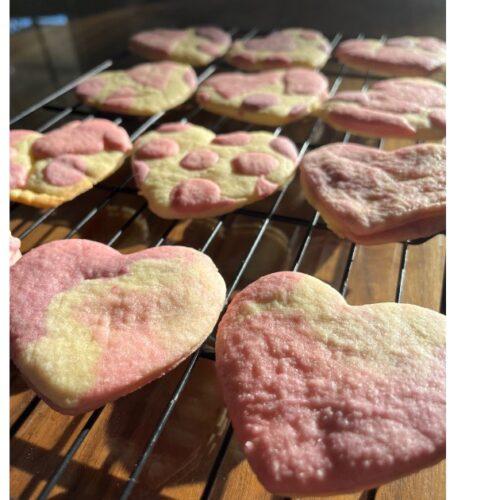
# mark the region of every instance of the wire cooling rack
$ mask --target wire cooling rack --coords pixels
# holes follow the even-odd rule
[[[207,113],[199,108],[193,100],[176,110],[159,113],[146,119],[97,112],[77,102],[72,91],[76,85],[87,78],[110,68],[121,69],[140,62],[126,51],[104,61],[14,117],[11,121],[12,128],[35,128],[40,132],[48,131],[74,119],[87,119],[94,116],[105,117],[126,128],[133,141],[160,123],[171,121],[189,121],[206,125]],[[281,210],[284,199],[294,180],[266,202],[239,209],[235,213],[246,217],[257,225],[246,251],[228,285],[226,303],[241,283],[243,275],[255,265],[255,254],[271,223],[279,222],[303,228],[295,255],[287,267],[292,270],[299,270],[309,249],[314,231],[328,231],[318,213],[310,208],[308,216],[301,212]],[[129,165],[125,165],[117,174],[95,186],[93,190],[105,194],[74,222],[63,238],[74,238],[94,220],[121,194],[137,197],[137,207],[105,242],[112,247],[147,210],[147,203],[139,196],[133,183]],[[215,360],[213,333],[202,347],[190,356],[176,387],[164,403],[164,409],[122,489],[119,498],[126,499],[131,497],[142,473],[184,390],[199,359]],[[366,140],[334,132],[317,120],[307,119],[298,133],[294,124],[271,129],[275,135],[285,134],[295,140],[301,158],[308,151],[323,144],[336,141],[365,143],[383,148],[383,141]],[[69,444],[61,460],[48,477],[44,477],[45,485],[36,498],[46,499],[50,496],[101,415],[103,407],[90,413],[81,429]],[[16,215],[22,208],[17,202],[11,205],[11,217],[23,221],[12,230],[23,241],[42,225],[68,210],[68,204],[46,210],[30,209],[29,215]],[[374,76],[353,72],[331,59],[323,71],[331,79],[330,95],[334,94],[346,79],[357,82],[357,87],[366,88]],[[232,427],[228,425],[223,435],[206,479],[201,498],[206,499],[212,495],[215,482],[232,438]],[[402,242],[394,301],[400,301],[404,281],[409,247],[423,241]],[[13,421],[11,427],[11,437],[15,436],[39,405],[41,399],[33,395]],[[347,246],[347,256],[336,287],[346,296],[351,269],[358,247],[352,243]],[[258,128],[231,119],[212,115],[210,119],[210,128],[216,133],[229,130]],[[224,229],[231,214],[214,218],[209,235],[198,248],[202,252],[207,252]],[[180,221],[163,221],[164,229],[152,246],[172,244],[169,237]],[[217,61],[198,72],[198,83],[202,82],[215,72],[231,70],[223,61]],[[256,28],[246,32],[231,30],[233,36],[249,39],[260,33]],[[351,38],[338,33],[330,39],[332,52],[343,38]],[[441,312],[445,310],[444,271],[441,280]],[[366,492],[366,498],[375,498],[376,491]],[[71,492],[71,498],[79,498],[78,492]]]

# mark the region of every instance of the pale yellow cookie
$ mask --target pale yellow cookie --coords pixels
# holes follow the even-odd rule
[[[328,79],[321,73],[314,70],[302,68],[293,68],[286,70],[265,71],[254,74],[249,74],[236,72],[216,74],[208,79],[200,86],[196,97],[199,104],[204,108],[212,112],[240,120],[261,125],[276,126],[287,124],[308,115],[317,110],[328,95]]]
[[[251,71],[276,68],[285,68],[296,66],[317,69],[321,68],[326,64],[331,52],[331,47],[327,39],[318,31],[299,28],[291,28],[271,33],[264,37],[256,37],[249,40],[236,40],[232,45],[226,57],[227,61],[232,65],[242,69]]]
[[[81,122],[77,121],[71,122],[45,135],[29,130],[13,130],[10,134],[10,200],[41,208],[55,207],[88,190],[119,168],[132,148],[127,132],[122,128],[107,120],[101,119],[92,119]]]
[[[76,95],[87,104],[105,111],[138,116],[150,116],[159,112],[171,109],[185,102],[193,93],[197,86],[196,74],[190,65],[171,62],[141,64],[128,70],[106,71],[86,80],[76,87]]]
[[[135,143],[132,164],[135,179],[142,195],[147,199],[151,210],[160,217],[168,219],[203,218],[230,212],[271,195],[293,177],[297,164],[297,151],[293,143],[285,137],[277,137],[267,132],[236,132],[217,136],[210,130],[187,123],[168,123],[143,136]]]
[[[136,34],[129,40],[129,47],[131,51],[149,60],[170,60],[195,66],[209,65],[215,58],[223,56],[227,51],[231,43],[231,36],[219,28],[206,26],[179,30],[175,29],[157,29],[145,31]]]

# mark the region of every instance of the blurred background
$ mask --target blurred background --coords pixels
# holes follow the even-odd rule
[[[160,1],[114,0],[17,0],[11,1],[10,12],[11,45],[10,50],[11,116],[22,110],[109,57],[113,57],[125,50],[128,37],[133,33],[144,28],[212,24],[228,28],[235,27],[247,29],[257,26],[264,30],[296,26],[318,29],[328,36],[340,32],[347,35],[362,32],[367,36],[429,35],[445,38],[445,0],[380,0],[376,2],[357,0],[168,0]]]

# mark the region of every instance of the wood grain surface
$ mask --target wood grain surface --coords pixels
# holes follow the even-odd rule
[[[110,190],[126,181],[131,171],[127,162],[119,171],[100,185],[57,210],[33,230],[22,242],[23,253],[43,243],[68,236],[91,239],[107,243],[113,239],[113,247],[125,253],[137,251],[154,245],[164,236],[166,243],[202,248],[214,229],[219,228],[207,251],[231,287],[256,238],[260,238],[235,288],[239,290],[259,277],[272,272],[293,268],[316,212],[305,202],[296,178],[289,187],[273,219],[263,222],[279,194],[251,206],[245,211],[223,217],[221,226],[216,219],[175,222],[159,219],[149,211],[131,183],[110,198]],[[231,437],[229,423],[212,359],[199,358],[189,379],[135,486],[131,498],[157,499],[274,499],[259,483],[247,463],[236,440]],[[372,246],[356,246],[335,236],[321,221],[310,233],[310,239],[298,270],[315,276],[344,291],[349,304],[360,304],[399,300],[439,310],[441,306],[445,259],[445,236],[438,235],[422,243],[406,245],[400,243]],[[172,372],[128,396],[105,406],[49,494],[50,498],[114,499],[119,497],[156,427],[167,404],[187,366],[186,361]],[[74,417],[62,416],[37,399],[12,365],[10,415],[16,431],[11,442],[11,497],[17,499],[36,498],[51,478],[80,432],[87,427],[90,414]],[[400,500],[429,498],[436,500],[445,499],[445,466],[441,464],[370,491],[332,497],[338,500]],[[19,235],[43,214],[40,210],[18,205],[11,212],[12,234]],[[220,133],[248,126],[200,112],[191,121],[213,127],[217,125]],[[315,120],[307,119],[283,129],[282,133],[289,136],[300,146],[310,133]],[[320,124],[311,138],[311,146],[342,140],[344,136]],[[51,119],[49,111],[43,109],[18,124],[19,128],[38,126]],[[164,117],[163,122],[176,120],[194,109],[192,101]],[[343,78],[339,89],[359,89],[366,81],[361,77]],[[142,123],[130,117],[121,123],[131,132]],[[333,80],[340,67],[331,61],[325,71]],[[390,150],[405,144],[409,141],[384,141],[383,147]],[[84,115],[72,112],[63,121],[80,118]],[[353,141],[377,145],[379,141],[366,141],[352,136]],[[19,418],[28,409],[33,409],[20,426]],[[288,218],[295,217],[305,221],[300,225]],[[66,103],[74,99],[71,94],[62,100]]]

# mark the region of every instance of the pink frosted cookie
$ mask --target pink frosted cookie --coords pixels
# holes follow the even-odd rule
[[[445,457],[445,317],[437,312],[413,305],[390,303],[350,306],[338,292],[318,279],[301,273],[280,272],[262,277],[235,296],[219,325],[216,343],[216,367],[235,434],[252,468],[263,485],[273,494],[283,496],[308,496],[331,495],[369,489],[436,463]]]
[[[157,29],[140,32],[130,38],[129,47],[131,51],[150,60],[170,60],[195,66],[201,66],[209,64],[216,58],[224,55],[231,44],[231,36],[219,28],[207,26],[179,30],[175,29]]]
[[[234,72],[217,74],[207,79],[199,88],[197,95],[197,101],[204,108],[215,113],[228,116],[239,120],[262,125],[273,126],[283,125],[297,120],[319,109],[320,105],[328,97],[328,80],[322,73],[310,69],[298,68],[292,68],[287,70],[264,71],[254,74],[249,74]]]
[[[31,130],[11,130],[10,135],[10,200],[29,205],[44,208],[55,207],[88,190],[118,169],[132,149],[132,145],[126,131],[109,120],[101,119],[90,119],[85,121],[73,121],[44,135]]]
[[[276,137],[267,132],[236,132],[217,136],[210,130],[187,123],[169,123],[161,125],[158,129],[143,136],[135,143],[132,164],[135,179],[141,193],[148,201],[150,209],[159,216],[167,219],[204,218],[230,212],[271,195],[289,181],[295,174],[298,154],[294,144],[286,137]]]
[[[76,94],[86,104],[105,111],[138,116],[148,116],[171,109],[185,102],[194,92],[197,86],[197,77],[191,66],[173,62],[144,63],[127,70],[105,71],[84,81],[76,87]]]
[[[249,40],[236,40],[232,45],[226,57],[227,61],[232,65],[244,70],[252,71],[276,68],[285,68],[296,66],[314,69],[320,69],[326,64],[331,52],[330,42],[319,32],[314,30],[298,28],[291,28],[274,32],[267,36],[253,38]]]
[[[21,241],[18,238],[14,237],[9,233],[10,234],[9,239],[9,260],[10,266],[11,266],[17,262],[22,256],[20,249],[21,245]]]
[[[369,71],[372,75],[389,76],[420,76],[443,80],[446,72],[446,45],[444,41],[431,37],[407,37],[390,38],[384,41],[373,39],[353,39],[342,42],[336,50],[335,55],[339,61],[351,67],[361,71]]]
[[[327,224],[336,234],[361,244],[377,244],[424,238],[445,230],[446,217],[445,163],[446,159],[446,146],[441,144],[419,144],[388,152],[361,145],[336,143],[321,147],[305,155],[300,167],[302,188],[307,199],[320,213]]]
[[[62,413],[75,415],[94,409],[129,393],[170,371],[200,346],[213,329],[224,303],[225,283],[210,258],[191,248],[172,246],[158,247],[127,255],[123,255],[103,244],[87,240],[72,239],[48,243],[28,252],[11,270],[11,351],[13,360],[26,380],[49,405]]]
[[[446,87],[440,83],[431,80],[420,78],[401,78],[381,81],[372,85],[368,91],[341,91],[325,102],[318,113],[321,118],[332,127],[341,131],[347,131],[363,137],[384,137],[421,139],[442,139],[446,133]]]

